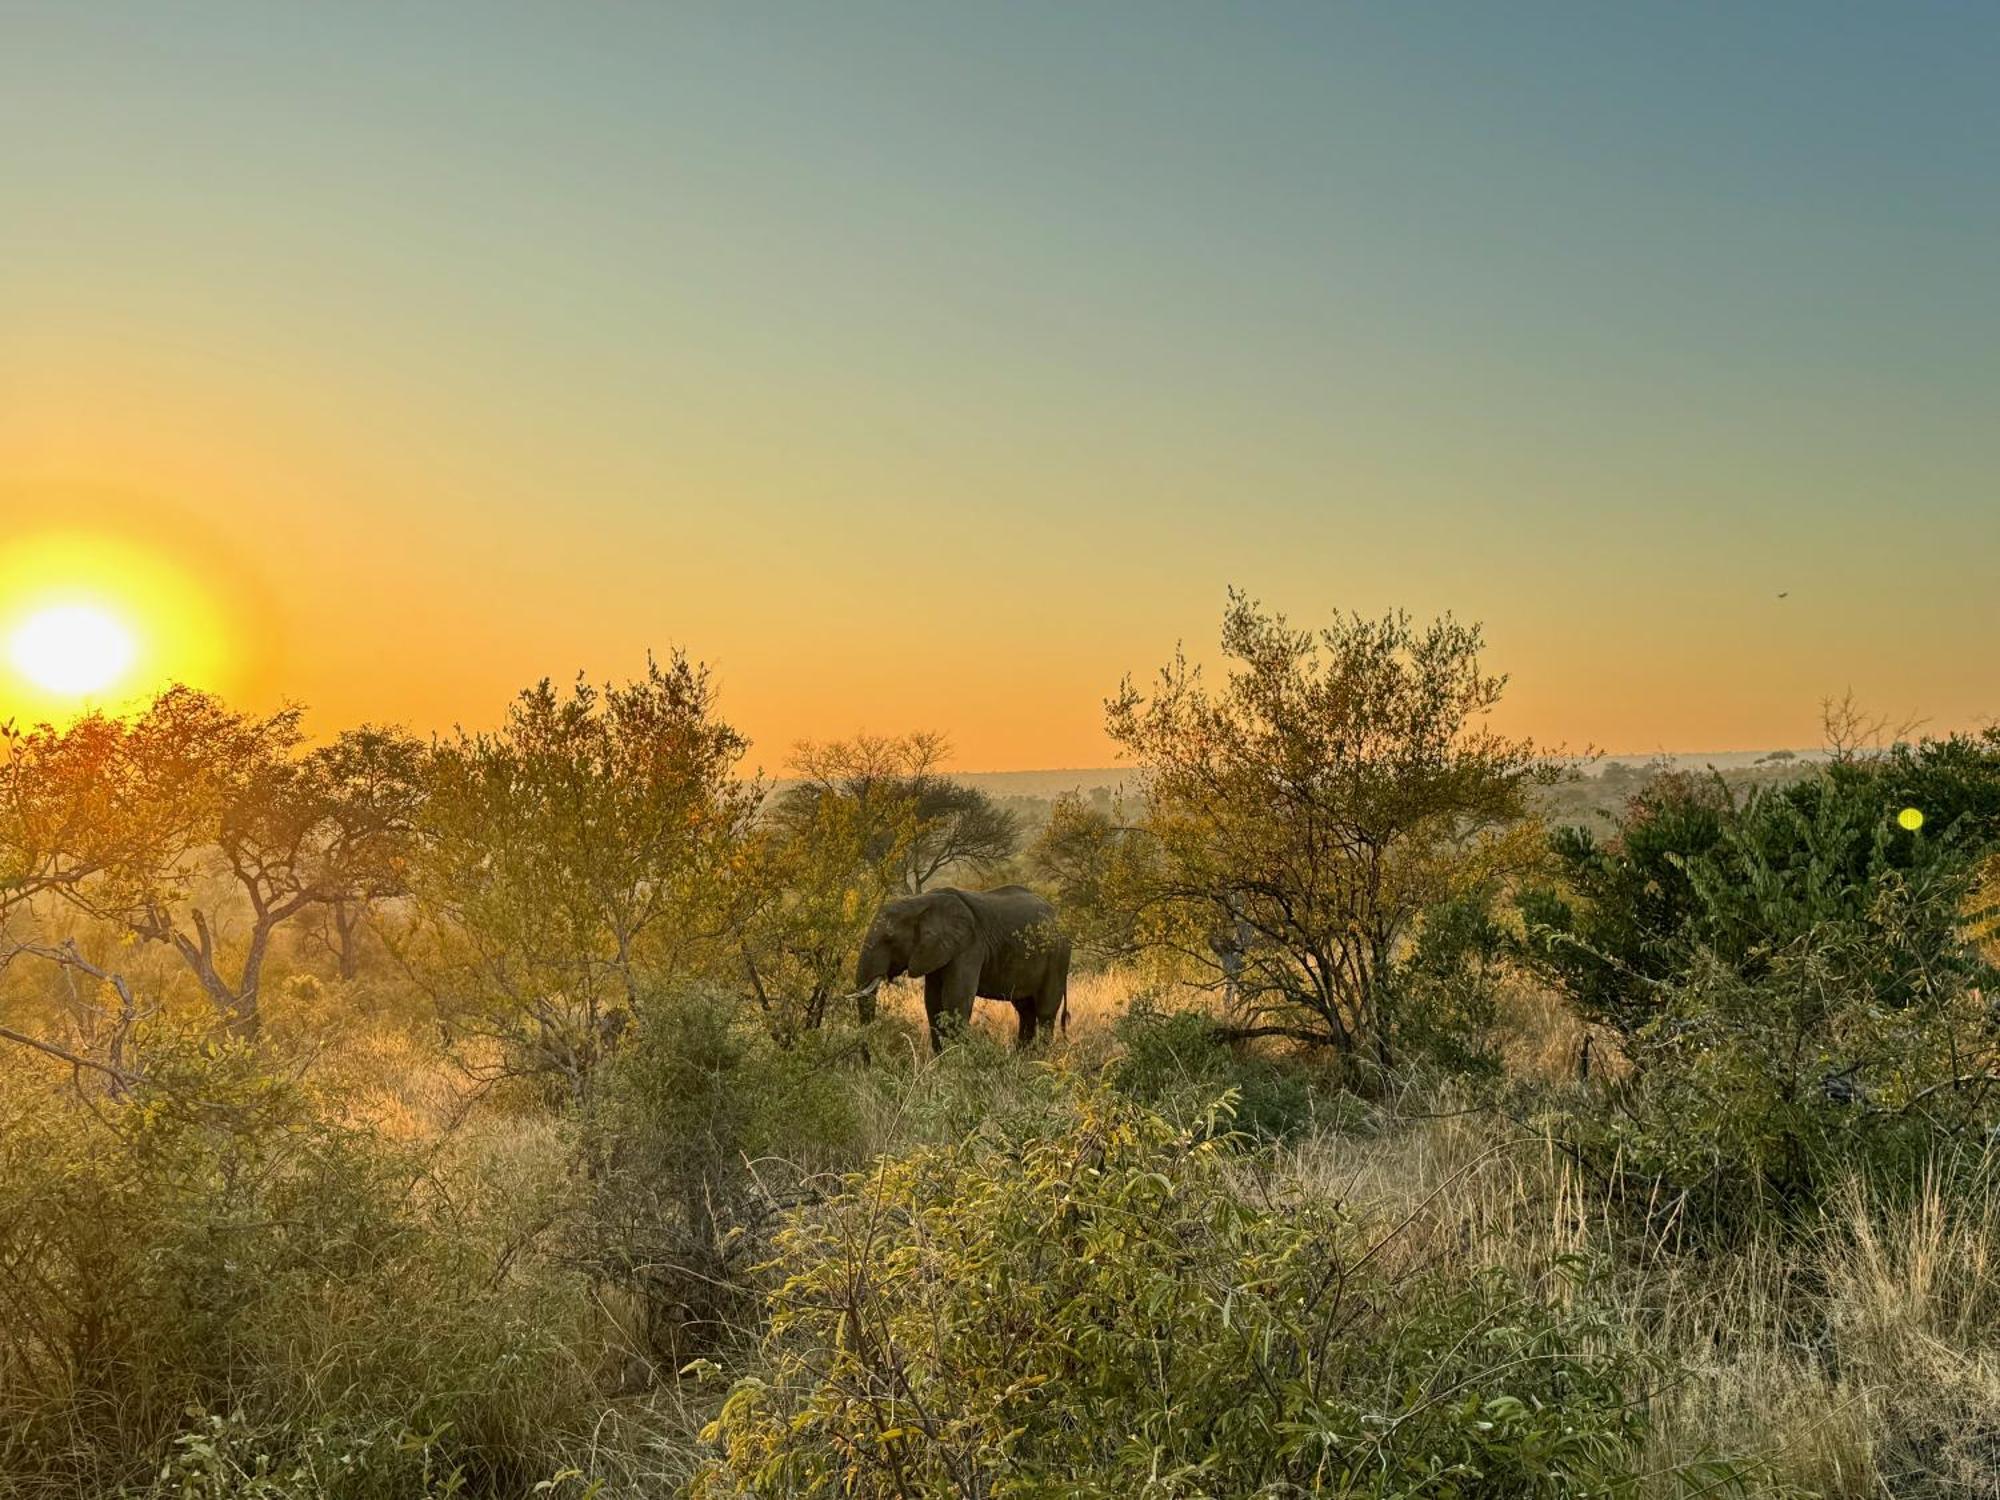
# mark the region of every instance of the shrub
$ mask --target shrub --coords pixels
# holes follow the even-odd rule
[[[1915,1181],[1931,1152],[1985,1130],[1998,1115],[1991,1092],[2000,1058],[1985,993],[1997,977],[1967,927],[1975,880],[2000,807],[2000,742],[1950,740],[1865,761],[1838,762],[1809,778],[1733,802],[1718,784],[1667,781],[1636,803],[1619,843],[1603,851],[1573,840],[1573,890],[1591,892],[1575,909],[1544,894],[1534,940],[1583,1013],[1621,1028],[1633,1078],[1601,1094],[1590,1117],[1572,1123],[1572,1143],[1603,1170],[1638,1182],[1647,1198],[1713,1227],[1739,1224],[1767,1206],[1798,1223],[1820,1204],[1828,1183],[1854,1171],[1886,1183]],[[1895,815],[1913,796],[1926,798],[1936,813],[1912,828]]]
[[[1122,1093],[1191,1128],[1211,1118],[1224,1095],[1234,1096],[1232,1127],[1247,1136],[1272,1140],[1297,1135],[1313,1123],[1316,1097],[1307,1068],[1296,1062],[1263,1057],[1217,1042],[1214,1018],[1199,1010],[1165,1011],[1143,995],[1114,1024],[1114,1038],[1123,1050],[1110,1067],[1110,1081]]]
[[[1901,746],[1879,757],[1835,762],[1813,776],[1734,799],[1720,778],[1660,777],[1632,802],[1616,838],[1603,845],[1582,829],[1559,829],[1552,844],[1563,887],[1531,889],[1522,898],[1530,954],[1586,1017],[1634,1036],[1659,1018],[1669,986],[1704,954],[1729,964],[1754,983],[1775,955],[1802,941],[1841,954],[1847,980],[1871,990],[1879,1003],[1896,1008],[1948,969],[1969,985],[1984,982],[1983,968],[1963,929],[1972,872],[2000,838],[2000,732]],[[1885,906],[1879,897],[1895,881],[1927,899]],[[1897,815],[1907,807],[1923,814],[1919,828],[1904,827]]]
[[[1528,885],[1520,896],[1528,955],[1586,1019],[1631,1035],[1656,1014],[1656,987],[1685,962],[1684,934],[1697,922],[1702,902],[1688,871],[1688,862],[1703,858],[1722,839],[1725,820],[1735,811],[1722,780],[1672,773],[1658,776],[1630,800],[1615,838],[1603,844],[1587,829],[1564,825],[1552,831],[1549,843],[1561,886]]]
[[[693,991],[642,1004],[635,1031],[608,1067],[587,1131],[594,1181],[588,1262],[594,1275],[638,1294],[644,1311],[641,1335],[648,1358],[673,1366],[725,1338],[752,1310],[748,1272],[769,1248],[759,1230],[804,1175],[845,1161],[860,1132],[852,1095],[829,1063],[835,1040],[823,1033],[805,1033],[781,1047],[736,999]]]
[[[149,1035],[145,1079],[125,1098],[88,1097],[49,1082],[10,1078],[0,1122],[0,1408],[0,1469],[21,1493],[108,1494],[152,1480],[167,1462],[195,1463],[217,1417],[254,1441],[269,1484],[295,1484],[296,1493],[343,1497],[418,1493],[447,1474],[465,1493],[501,1493],[519,1484],[577,1415],[586,1389],[563,1346],[587,1312],[580,1283],[550,1275],[526,1252],[494,1264],[487,1239],[433,1213],[456,1213],[420,1160],[316,1114],[303,1090],[251,1048]],[[517,1241],[519,1225],[497,1224],[491,1237]]]
[[[1406,1064],[1423,1064],[1457,1075],[1492,1076],[1500,1071],[1498,1027],[1500,990],[1516,948],[1512,937],[1495,917],[1498,889],[1491,881],[1477,883],[1427,909],[1408,955],[1395,972],[1396,1055]]]
[[[1882,961],[1851,949],[1872,939],[1830,927],[1764,956],[1754,976],[1710,955],[1662,990],[1660,1015],[1630,1043],[1642,1065],[1631,1080],[1600,1095],[1594,1113],[1573,1128],[1572,1138],[1604,1171],[1641,1184],[1649,1200],[1712,1227],[1746,1223],[1771,1208],[1793,1222],[1809,1223],[1832,1185],[1857,1173],[1887,1188],[1918,1183],[1935,1152],[1985,1134],[2000,1117],[2000,1057],[1982,997],[1948,970],[1892,1007],[1862,977]],[[1878,892],[1880,932],[1896,931],[1895,909],[1923,903],[1903,882],[1891,880]]]
[[[923,1148],[850,1178],[838,1198],[795,1218],[780,1239],[779,1286],[760,1372],[737,1383],[708,1434],[718,1453],[695,1483],[697,1496],[1185,1496],[1313,1493],[1497,1497],[1623,1493],[1633,1444],[1643,1426],[1639,1363],[1619,1353],[1581,1278],[1529,1282],[1495,1271],[1469,1276],[1395,1267],[1392,1247],[1323,1202],[1252,1206],[1236,1194],[1220,1131],[1190,1132],[1108,1090],[1077,1091],[1059,1131],[1032,1112],[950,1145]]]

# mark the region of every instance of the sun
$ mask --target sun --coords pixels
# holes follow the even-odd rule
[[[24,620],[14,631],[9,642],[11,663],[24,678],[51,694],[68,698],[84,697],[116,686],[130,670],[138,652],[132,632],[109,610],[86,604],[67,604],[41,609]]]
[[[169,545],[141,536],[69,531],[0,539],[0,722],[65,724],[81,713],[128,713],[176,682],[227,696],[240,686],[232,645],[245,635],[198,569],[181,562]]]

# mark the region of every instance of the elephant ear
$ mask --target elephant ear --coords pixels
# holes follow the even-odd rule
[[[921,977],[943,967],[973,943],[977,932],[969,905],[954,893],[940,892],[928,897],[916,927],[908,967],[910,975]]]

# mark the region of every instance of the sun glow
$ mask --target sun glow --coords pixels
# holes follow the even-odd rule
[[[75,713],[101,707],[120,713],[174,681],[227,693],[234,688],[228,630],[222,611],[192,571],[175,563],[166,551],[107,534],[45,534],[0,547],[0,718],[68,720]]]
[[[24,677],[52,694],[79,698],[115,686],[131,667],[137,650],[131,633],[111,612],[90,605],[74,604],[44,609],[32,615],[14,631],[10,641],[10,660]]]

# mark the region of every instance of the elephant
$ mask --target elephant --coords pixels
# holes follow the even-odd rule
[[[861,949],[855,978],[864,1022],[872,1016],[874,992],[881,982],[907,974],[924,979],[926,1012],[933,1051],[942,1050],[941,1022],[952,1016],[960,1025],[969,1024],[975,996],[1012,1002],[1018,1017],[1017,1047],[1024,1048],[1059,1020],[1067,1033],[1067,985],[1071,946],[1049,902],[1025,887],[1012,885],[981,892],[943,888],[886,902],[874,918]]]

